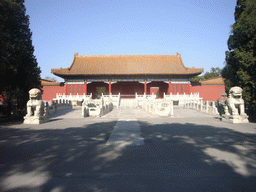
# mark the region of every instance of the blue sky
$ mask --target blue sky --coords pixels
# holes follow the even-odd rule
[[[186,67],[204,68],[205,72],[210,71],[211,67],[218,67],[223,68],[225,59],[225,51],[227,51],[227,42],[230,32],[230,27],[234,22],[234,15],[236,0],[25,0],[26,12],[30,17],[30,28],[33,34],[32,39],[35,50],[34,54],[42,71],[41,78],[45,78],[46,76],[55,77],[51,72],[51,68],[69,67],[71,65],[75,51],[82,55],[176,55],[176,52],[180,52],[184,63]],[[59,77],[55,79],[62,81]]]

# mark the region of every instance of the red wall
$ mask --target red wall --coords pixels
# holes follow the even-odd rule
[[[194,93],[199,93],[199,96],[205,101],[212,101],[221,100],[221,93],[225,92],[225,86],[223,85],[200,85],[198,86],[191,86],[191,92]]]
[[[48,101],[52,101],[55,97],[56,99],[56,94],[59,93],[63,93],[61,94],[65,93],[65,86],[43,86],[42,90],[43,92],[42,96],[42,100]]]
[[[197,85],[193,86],[189,86],[192,93],[199,93],[199,96],[203,98],[204,101],[208,100],[215,101],[219,99],[220,101],[221,99],[221,93],[226,91],[225,90],[225,86],[223,85]],[[116,84],[112,84],[112,94],[118,94],[119,92],[122,94],[135,94],[136,91],[141,96],[144,92],[144,85],[140,83],[114,83]],[[66,89],[65,86],[43,86],[42,90],[43,90],[42,100],[44,100],[49,101],[54,99],[52,98],[56,98],[56,94],[58,93],[65,94]],[[163,97],[163,92],[168,93],[168,84],[164,83],[160,83],[155,82],[147,84],[147,94],[150,94],[150,87],[159,87],[160,97]],[[105,94],[108,94],[108,91],[109,85],[105,83],[90,83],[87,88],[87,92],[88,94],[97,92],[96,91],[96,87],[106,87],[106,91]],[[176,90],[172,90],[173,93]]]
[[[160,82],[150,82],[152,83],[148,83],[147,86],[147,95],[150,95],[150,88],[153,87],[159,87],[159,97],[162,98],[163,98],[163,94],[166,93],[164,94],[168,94],[168,86],[170,86],[166,83]],[[156,92],[154,92],[154,95],[156,95]],[[144,94],[144,90],[143,88],[143,92]]]

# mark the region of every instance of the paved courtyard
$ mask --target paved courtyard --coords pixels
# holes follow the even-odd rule
[[[246,124],[232,124],[217,117],[199,113],[195,110],[178,108],[174,108],[174,118],[151,115],[140,109],[127,108],[123,109],[115,109],[111,112],[101,117],[93,117],[81,118],[80,107],[70,110],[60,111],[51,117],[49,122],[39,125],[29,125],[19,124],[1,125],[0,132],[0,191],[50,191],[54,192],[87,191],[199,191],[256,191],[256,124],[252,123]]]

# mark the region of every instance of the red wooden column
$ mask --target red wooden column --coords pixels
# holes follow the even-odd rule
[[[84,82],[84,94],[87,95],[87,82]]]
[[[145,80],[144,85],[144,94],[147,95],[147,82]]]
[[[170,95],[172,92],[172,86],[170,81],[169,80],[168,89],[168,94]]]
[[[111,93],[111,82],[109,82],[109,96]]]

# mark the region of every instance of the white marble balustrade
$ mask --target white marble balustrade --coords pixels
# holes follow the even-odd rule
[[[209,114],[212,115],[219,115],[218,110],[216,104],[216,102],[215,101],[211,101],[195,100],[185,100],[184,103],[184,108],[194,109],[203,113]]]

